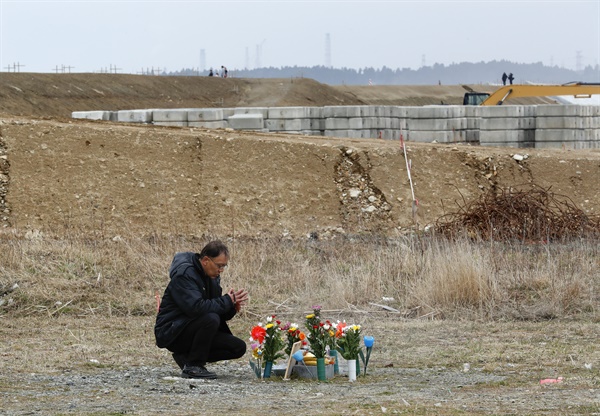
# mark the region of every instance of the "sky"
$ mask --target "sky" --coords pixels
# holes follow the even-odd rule
[[[175,71],[188,68],[204,71],[224,65],[231,71],[244,68],[323,65],[338,68],[413,68],[442,64],[504,60],[519,63],[542,63],[576,70],[600,63],[600,0],[542,1],[453,1],[447,0],[389,1],[260,1],[242,0],[234,1],[174,0],[170,1],[98,0],[59,1],[53,0],[0,0],[0,72],[99,72],[142,73],[153,70]]]

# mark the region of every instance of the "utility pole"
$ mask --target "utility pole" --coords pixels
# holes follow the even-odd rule
[[[20,68],[26,66],[22,64],[21,65],[18,61],[15,65],[14,63],[15,72],[20,72]]]

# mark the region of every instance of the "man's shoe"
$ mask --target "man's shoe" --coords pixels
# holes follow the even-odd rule
[[[173,358],[179,367],[182,371],[186,363],[187,359],[186,355],[184,354],[172,353]]]
[[[186,364],[183,369],[181,377],[185,378],[206,379],[216,379],[217,377],[216,373],[211,372],[202,365],[195,366],[191,366]]]

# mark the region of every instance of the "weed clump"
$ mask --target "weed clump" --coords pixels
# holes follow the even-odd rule
[[[513,188],[504,189],[492,188],[476,201],[459,203],[457,211],[440,217],[434,227],[436,233],[451,239],[466,236],[472,239],[480,238],[484,240],[538,242],[563,241],[585,237],[600,237],[600,216],[589,216],[572,202],[568,197],[555,194],[548,189],[533,185],[529,188],[520,190]]]

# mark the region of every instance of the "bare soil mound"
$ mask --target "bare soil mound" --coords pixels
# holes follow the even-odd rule
[[[398,142],[373,139],[363,140],[192,128],[175,128],[69,119],[71,111],[171,107],[331,105],[424,102],[431,97],[438,101],[463,96],[463,86],[335,88],[306,79],[259,80],[207,77],[167,77],[101,74],[19,74],[2,74],[0,81],[0,112],[8,114],[0,119],[0,222],[5,226],[61,231],[77,227],[115,234],[127,231],[211,233],[221,235],[321,235],[354,233],[397,233],[417,225],[424,226],[457,207],[456,201],[476,199],[490,188],[528,187],[534,184],[569,198],[584,212],[591,215],[600,212],[600,151],[528,150],[529,158],[519,161],[512,158],[517,149],[436,144],[408,143],[418,209],[416,218],[412,212],[413,198],[406,169],[406,161]]]
[[[70,117],[73,111],[115,110],[143,108],[200,108],[265,106],[269,107],[292,106],[353,105],[365,103],[359,99],[329,86],[310,79],[299,78],[285,79],[246,79],[207,77],[185,77],[106,74],[57,74],[3,73],[0,77],[0,113],[46,117]]]

